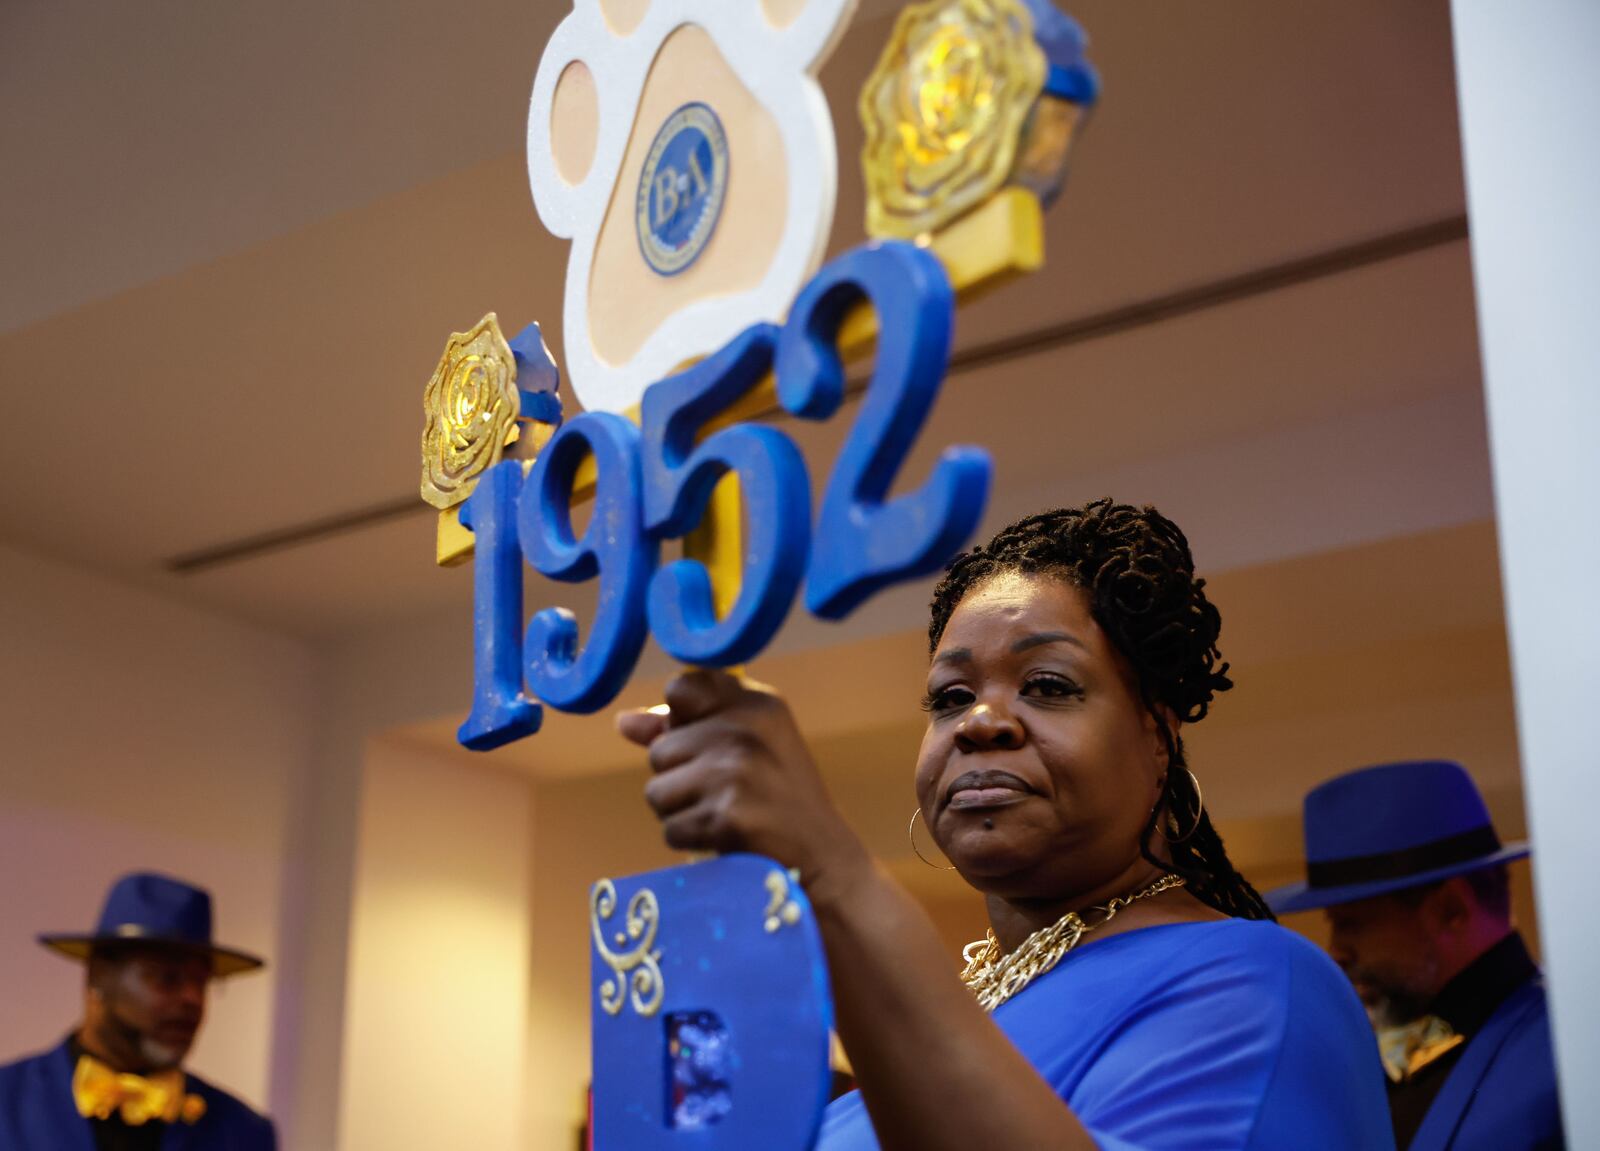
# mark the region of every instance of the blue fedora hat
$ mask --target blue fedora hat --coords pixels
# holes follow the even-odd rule
[[[155,873],[133,873],[118,879],[107,895],[96,930],[89,934],[50,934],[38,936],[40,943],[74,959],[87,959],[96,948],[116,944],[139,943],[192,952],[209,957],[214,976],[221,977],[262,967],[265,961],[243,952],[215,945],[212,939],[212,900],[208,891],[171,877]]]
[[[1450,761],[1414,761],[1375,766],[1341,775],[1316,787],[1304,798],[1303,815],[1307,862],[1307,880],[1273,890],[1264,897],[1275,912],[1301,911],[1359,900],[1433,882],[1529,855],[1527,843],[1501,844],[1480,793],[1465,769]]]

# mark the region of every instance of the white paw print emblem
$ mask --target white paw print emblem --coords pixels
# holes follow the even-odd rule
[[[623,411],[638,403],[646,387],[690,359],[710,353],[753,322],[780,319],[823,255],[836,197],[837,163],[831,117],[815,75],[855,8],[856,0],[577,0],[545,48],[534,85],[528,132],[529,179],[540,219],[552,234],[572,241],[565,286],[564,336],[567,374],[582,405],[589,410]]]

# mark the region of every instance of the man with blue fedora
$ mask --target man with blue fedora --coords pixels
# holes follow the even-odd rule
[[[1308,879],[1268,893],[1267,902],[1279,913],[1325,908],[1331,929],[1330,954],[1351,979],[1373,1018],[1390,1083],[1388,1094],[1399,1151],[1543,1151],[1564,1146],[1546,1001],[1540,972],[1511,921],[1507,862],[1529,855],[1526,843],[1501,844],[1480,794],[1467,772],[1453,761],[1390,763],[1341,775],[1313,789],[1303,803]]]
[[[94,933],[44,935],[39,942],[86,965],[84,1022],[55,1049],[0,1068],[0,1147],[8,1151],[275,1151],[273,1125],[236,1098],[181,1069],[202,1022],[209,981],[262,967],[261,959],[213,944],[211,897],[205,890],[161,874],[141,873],[124,876],[111,888]]]

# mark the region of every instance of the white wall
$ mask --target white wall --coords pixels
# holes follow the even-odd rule
[[[339,1144],[345,1151],[432,1151],[436,1148],[468,1147],[483,1151],[519,1151],[522,1147],[530,939],[529,902],[532,783],[525,777],[374,740],[365,753],[346,994]]]
[[[1590,0],[1533,0],[1511,6],[1494,0],[1456,0],[1452,5],[1474,263],[1519,729],[1530,822],[1538,849],[1537,879],[1567,1141],[1571,1147],[1600,1147],[1600,994],[1592,977],[1600,917],[1590,886],[1593,822],[1589,803],[1596,767],[1593,732],[1594,684],[1600,680],[1600,623],[1587,607],[1600,563],[1600,340],[1595,331],[1600,295],[1600,138],[1593,128],[1600,113],[1600,8]]]
[[[35,944],[37,932],[92,929],[110,880],[128,870],[154,868],[197,881],[214,892],[219,940],[273,959],[277,950],[285,836],[299,779],[309,759],[315,664],[310,651],[295,643],[0,545],[0,917],[0,1061],[56,1044],[81,1015],[82,970]],[[276,970],[218,985],[190,1066],[262,1107],[267,1101]]]

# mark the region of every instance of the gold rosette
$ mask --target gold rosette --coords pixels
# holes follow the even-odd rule
[[[1019,0],[932,0],[903,9],[885,49],[859,100],[866,136],[863,158],[867,195],[867,233],[879,237],[913,238],[935,231],[987,199],[1010,179],[1025,123],[1044,86],[1049,65],[1034,37],[1031,17]]]
[[[517,370],[513,354],[498,325],[496,314],[489,313],[467,333],[453,333],[424,393],[426,421],[421,447],[422,463],[421,498],[441,511],[464,501],[473,491],[478,476],[501,460],[505,448],[517,440],[521,400],[516,384]]]

